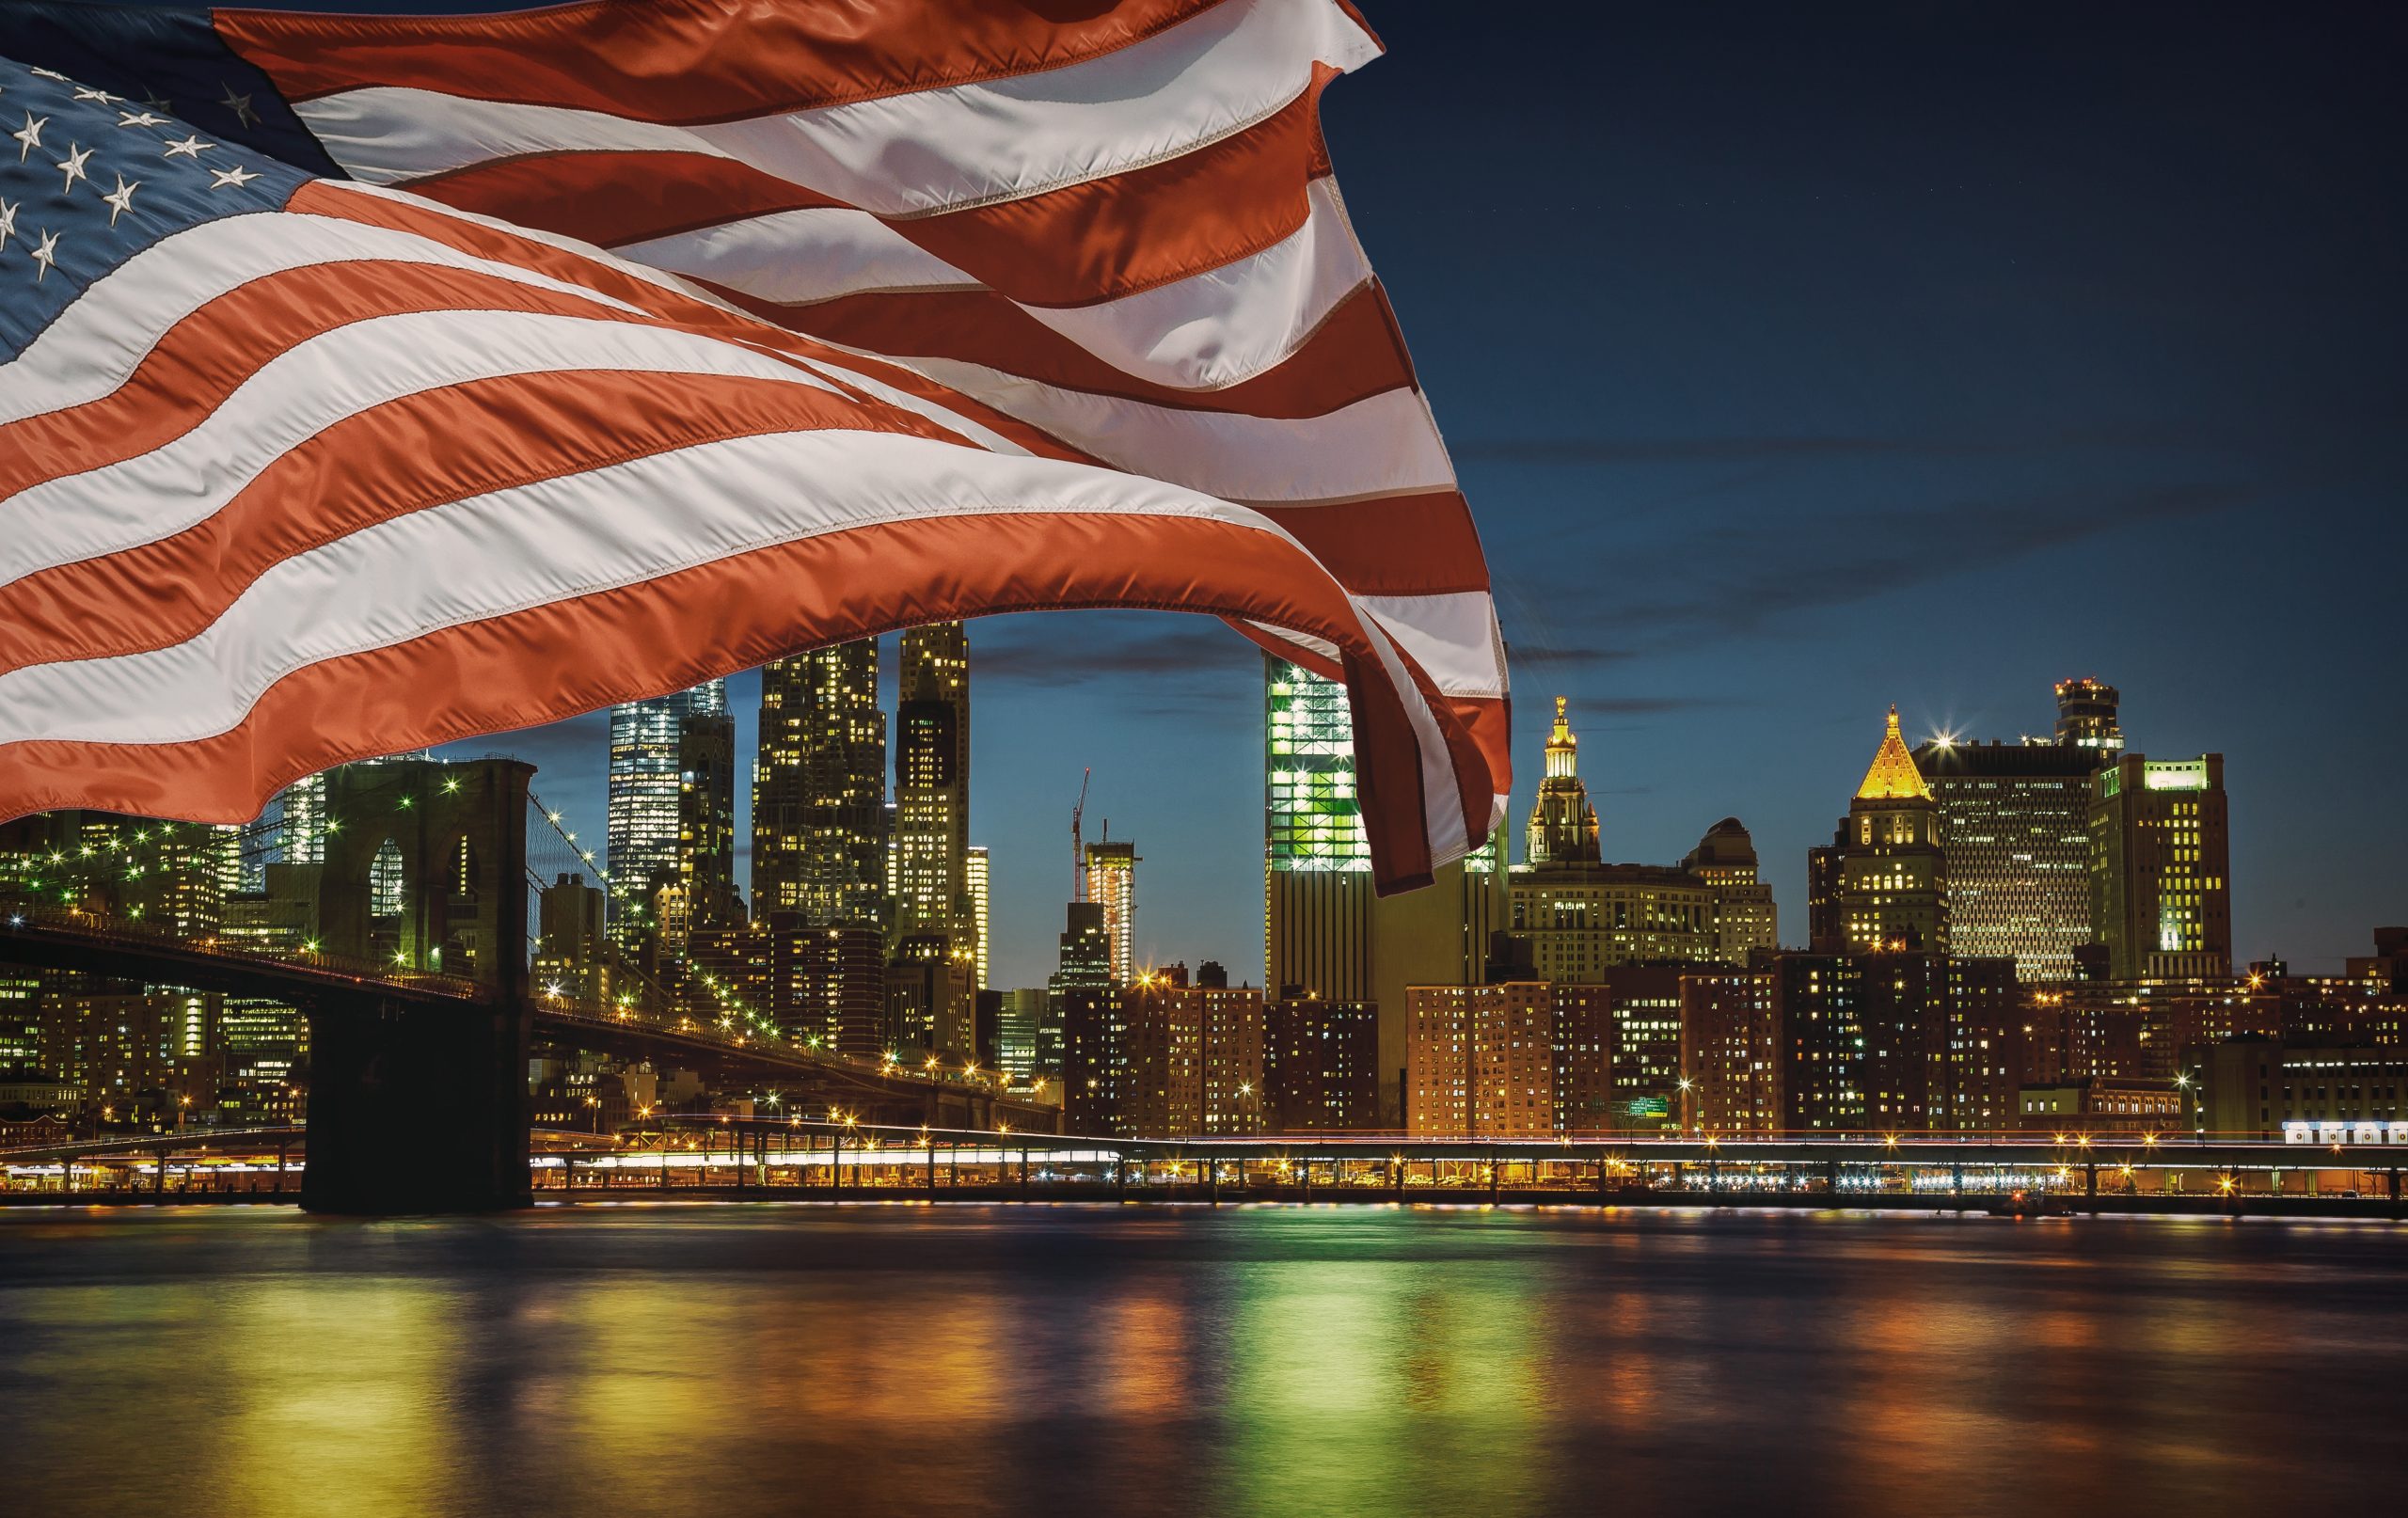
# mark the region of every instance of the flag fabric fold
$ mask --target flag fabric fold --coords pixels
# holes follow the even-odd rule
[[[1350,688],[1367,828],[1383,889],[1411,885],[1485,838],[1507,793],[1505,668],[1479,542],[1386,299],[1349,226],[1317,128],[1320,90],[1379,46],[1350,8],[1326,0],[1129,0],[1106,9],[983,3],[768,8],[727,0],[591,1],[534,11],[428,19],[14,5],[1,14],[0,161],[0,815],[65,804],[236,821],[293,777],[346,759],[554,719],[891,626],[1005,610],[1141,606],[1210,614]]]

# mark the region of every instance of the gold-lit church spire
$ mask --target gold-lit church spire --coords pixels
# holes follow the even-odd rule
[[[1931,795],[1902,735],[1897,710],[1893,703],[1889,709],[1885,736],[1855,798],[1860,800],[1931,799]]]
[[[1599,822],[1577,774],[1577,739],[1569,727],[1566,697],[1557,696],[1555,720],[1545,749],[1545,768],[1538,801],[1528,824],[1526,856],[1530,864],[1592,862],[1600,861]]]

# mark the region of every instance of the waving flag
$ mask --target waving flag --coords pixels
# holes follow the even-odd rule
[[[1479,544],[1387,304],[1348,225],[1317,131],[1320,88],[1378,50],[1352,9],[1332,0],[1131,0],[1108,9],[993,3],[766,6],[721,0],[598,1],[504,15],[404,18],[8,5],[1,21],[0,229],[0,815],[66,804],[234,821],[292,778],[341,760],[546,720],[894,626],[1002,610],[1130,605],[1210,613],[1350,686],[1373,866],[1387,888],[1411,884],[1485,837],[1507,793],[1504,667]]]

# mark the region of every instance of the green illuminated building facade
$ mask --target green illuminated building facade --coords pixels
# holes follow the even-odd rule
[[[2227,830],[2222,755],[2210,753],[2192,760],[2151,762],[2145,755],[2126,754],[2093,778],[2089,812],[2092,919],[2099,941],[2105,946],[2108,977],[2115,980],[2222,978],[2232,972]]]
[[[1374,891],[1356,784],[1350,709],[1343,686],[1283,660],[1268,658],[1265,665],[1266,806],[1265,988],[1270,997],[1369,1004],[1378,1020],[1379,1106],[1390,1127],[1402,1123],[1402,1091],[1409,1041],[1406,987],[1475,985],[1481,980],[1490,934],[1504,925],[1501,829],[1467,859],[1436,868],[1430,887],[1380,900]]]

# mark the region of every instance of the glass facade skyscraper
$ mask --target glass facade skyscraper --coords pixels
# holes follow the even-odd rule
[[[607,809],[607,866],[613,883],[608,906],[614,925],[627,922],[627,909],[647,899],[660,871],[675,875],[680,839],[682,774],[680,746],[684,719],[689,714],[722,716],[727,712],[724,680],[716,679],[684,691],[613,706],[610,715]]]
[[[968,643],[963,624],[953,622],[908,629],[901,635],[895,746],[895,840],[893,941],[943,934],[951,950],[977,957],[979,947],[969,878],[970,736]]]
[[[878,702],[879,652],[875,640],[860,640],[776,660],[763,668],[752,824],[752,893],[756,915],[793,910],[813,925],[884,924],[887,893],[886,718]]]
[[[1369,873],[1369,845],[1361,821],[1348,700],[1344,686],[1283,660],[1266,656],[1268,864],[1274,873],[1305,872]]]
[[[1087,899],[1103,907],[1105,929],[1111,944],[1110,972],[1114,984],[1125,983],[1133,975],[1134,866],[1139,861],[1133,842],[1106,839],[1085,844],[1085,874]]]

